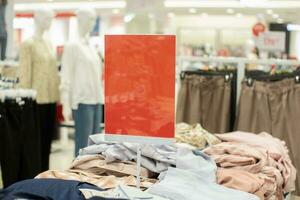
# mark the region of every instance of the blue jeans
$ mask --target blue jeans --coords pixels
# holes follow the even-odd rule
[[[102,120],[102,105],[100,104],[79,104],[77,109],[72,111],[74,121],[75,123],[75,155],[78,155],[79,150],[82,148],[86,147],[88,143],[88,138],[91,134],[100,133],[101,129],[100,124]]]

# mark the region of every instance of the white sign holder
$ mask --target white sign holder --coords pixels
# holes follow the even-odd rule
[[[140,178],[141,170],[141,146],[142,145],[138,144],[137,149],[137,170],[136,181],[136,185],[137,189],[140,189],[141,185],[141,176]]]
[[[137,143],[137,147],[136,152],[137,150],[137,156],[136,161],[137,165],[136,170],[137,168],[136,181],[136,186],[139,190],[141,186],[141,175],[140,177],[141,169],[141,152],[142,144],[151,144],[162,145],[166,145],[174,143],[175,139],[173,138],[161,138],[157,137],[157,138],[154,137],[140,136],[120,135],[105,133],[105,140],[107,141],[118,142],[122,142]]]
[[[175,139],[173,138],[165,138],[155,137],[139,136],[135,136],[125,135],[119,134],[121,135],[105,133],[105,140],[107,141],[118,142],[122,142],[137,143],[137,150],[136,148],[137,153],[136,164],[137,162],[136,170],[137,168],[136,177],[136,186],[139,190],[141,186],[141,175],[140,177],[141,169],[141,152],[142,144],[151,144],[162,145],[166,145],[174,143]]]
[[[123,142],[136,143],[137,145],[136,154],[137,152],[136,163],[136,188],[139,189],[141,188],[141,165],[142,153],[141,148],[142,150],[142,144],[147,144],[166,145],[171,144],[175,142],[175,139],[173,138],[160,138],[158,137],[156,138],[153,137],[139,136],[119,135],[105,133],[104,138],[105,136],[105,141],[119,142]]]

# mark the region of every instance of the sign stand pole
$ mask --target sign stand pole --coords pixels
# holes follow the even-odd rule
[[[137,172],[136,179],[137,177],[136,184],[137,189],[140,189],[141,183],[140,177],[141,169],[141,146],[139,143],[137,146]]]

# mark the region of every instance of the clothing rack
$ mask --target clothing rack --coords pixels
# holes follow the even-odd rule
[[[186,61],[195,62],[206,62],[228,64],[236,64],[237,66],[237,79],[238,83],[237,86],[237,93],[238,99],[240,96],[241,88],[241,84],[244,77],[245,77],[245,73],[246,65],[249,64],[273,65],[297,66],[300,66],[300,61],[294,60],[274,59],[257,59],[255,60],[246,58],[238,57],[205,57],[185,56],[180,56],[179,55],[178,60],[181,66],[182,62]]]

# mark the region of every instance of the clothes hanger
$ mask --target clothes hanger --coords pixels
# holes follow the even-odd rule
[[[249,73],[248,74],[246,78],[246,82],[248,86],[252,86],[255,79],[257,81],[274,82],[289,78],[293,78],[295,81],[295,83],[299,84],[300,82],[300,71],[298,70],[294,70],[296,71],[282,73],[278,73],[278,70],[277,73],[273,71],[273,73],[263,73],[265,72],[259,73],[255,73],[251,74],[251,72]]]
[[[180,77],[182,81],[184,79],[186,75],[192,75],[209,76],[224,76],[225,82],[229,82],[233,77],[233,73],[232,72],[220,71],[209,71],[203,70],[200,70],[196,71],[183,71],[180,73]]]

